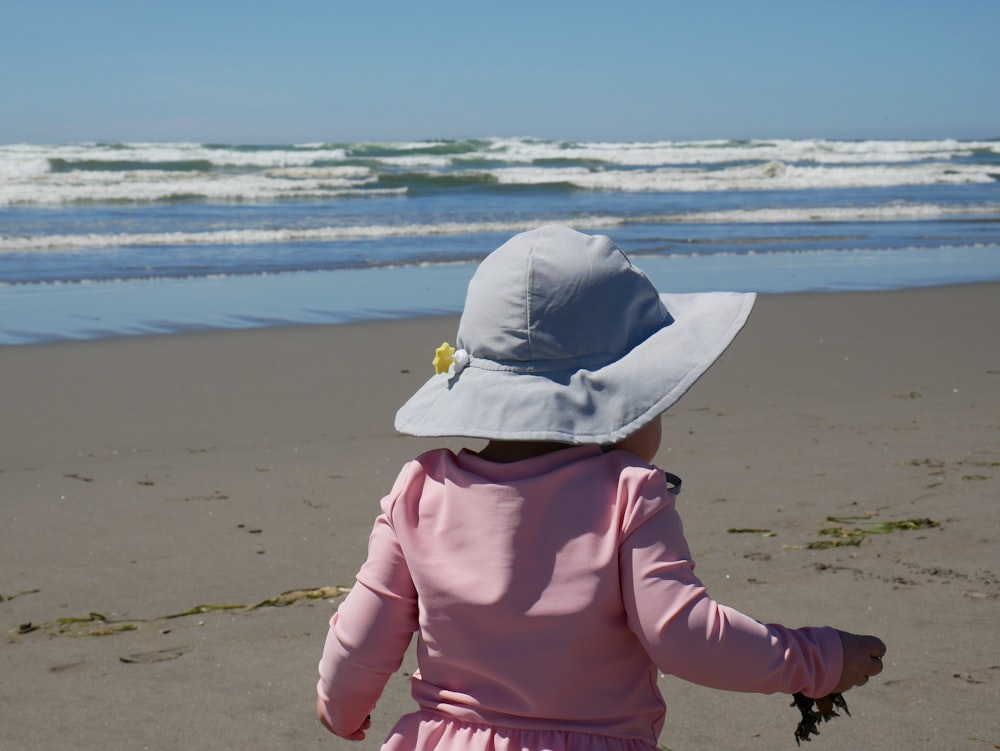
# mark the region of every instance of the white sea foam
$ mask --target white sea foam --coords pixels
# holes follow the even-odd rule
[[[859,207],[828,207],[773,208],[738,210],[693,212],[655,217],[645,217],[643,221],[670,223],[707,223],[730,224],[782,223],[914,221],[955,217],[1000,217],[1000,205],[994,204],[947,206],[932,204],[891,204],[881,206]]]
[[[570,184],[586,190],[688,192],[738,190],[795,190],[991,183],[1000,170],[1000,141],[848,141],[792,140],[734,142],[712,141],[633,143],[566,143],[523,138],[491,139],[451,144],[440,142],[408,142],[380,145],[356,144],[350,158],[346,147],[321,145],[255,148],[184,143],[156,143],[43,145],[17,144],[0,147],[0,206],[56,205],[83,202],[156,202],[192,197],[210,201],[252,201],[303,198],[330,198],[375,186],[380,176],[392,174],[394,191],[405,191],[408,174],[415,179],[444,175],[482,185],[484,176],[504,185]],[[482,169],[483,162],[498,162],[496,169]],[[448,146],[453,153],[436,153],[437,146]]]
[[[336,179],[367,183],[377,178],[372,168],[361,166],[329,166],[327,167],[285,167],[269,169],[264,172],[266,176],[281,177],[296,180],[313,180]]]
[[[330,242],[405,237],[422,237],[488,233],[514,233],[534,227],[537,221],[519,222],[452,222],[433,224],[365,225],[298,229],[288,228],[269,230],[226,230],[194,232],[135,233],[60,235],[44,235],[28,237],[0,237],[0,252],[55,251],[117,247],[207,245],[235,245],[307,242]],[[622,220],[614,217],[589,217],[557,220],[572,224],[581,229],[598,229],[621,225]]]
[[[0,184],[14,180],[30,180],[46,174],[51,170],[48,159],[43,156],[24,151],[8,151],[7,153],[0,155]]]
[[[537,220],[520,221],[371,224],[306,228],[245,229],[181,232],[56,234],[29,236],[0,236],[0,253],[59,252],[119,247],[153,247],[285,244],[311,242],[337,242],[399,238],[470,235],[490,233],[515,233],[537,226]],[[596,216],[554,218],[546,221],[569,224],[580,230],[603,230],[626,224],[728,224],[911,221],[950,217],[1000,217],[1000,204],[945,206],[930,204],[893,204],[873,207],[809,207],[690,212],[622,217]]]
[[[319,169],[314,172],[284,172],[282,168],[274,171],[246,174],[210,174],[198,172],[172,172],[152,170],[134,170],[126,172],[100,171],[79,171],[41,175],[27,181],[15,180],[0,182],[0,205],[48,205],[81,202],[150,202],[195,197],[218,201],[255,201],[288,198],[327,198],[356,193],[362,188],[371,184],[376,178],[367,170],[357,168]],[[405,193],[405,189],[393,188],[378,192]]]
[[[421,155],[415,155],[388,157],[380,158],[379,163],[395,167],[408,168],[418,168],[429,167],[443,170],[452,166],[455,160],[453,156],[420,154]]]
[[[282,147],[247,149],[223,146],[217,147],[203,144],[174,142],[164,143],[145,143],[138,142],[123,144],[81,144],[48,145],[18,144],[0,147],[0,166],[4,163],[10,155],[27,155],[40,159],[59,159],[71,163],[75,162],[126,161],[154,163],[186,162],[201,161],[220,166],[249,167],[277,167],[310,165],[320,161],[342,161],[345,156],[344,148],[326,148]]]
[[[585,189],[637,192],[687,192],[741,190],[800,190],[822,188],[887,187],[909,185],[988,183],[995,181],[990,169],[982,165],[961,165],[932,163],[903,166],[856,166],[844,167],[794,166],[778,160],[761,164],[740,165],[719,169],[704,169],[695,167],[619,170],[578,167],[547,168],[539,167],[503,167],[488,171],[499,183],[532,185],[566,183]]]
[[[468,155],[472,157],[500,157],[512,163],[530,163],[541,160],[561,159],[598,161],[625,166],[696,165],[770,161],[828,164],[900,163],[932,159],[947,160],[971,155],[976,150],[1000,153],[1000,143],[994,141],[970,142],[951,140],[923,141],[830,141],[817,139],[753,141],[740,142],[720,141],[609,143],[598,142],[573,144],[527,139],[493,139],[488,150]]]
[[[982,165],[946,165],[935,163],[906,166],[808,167],[774,162],[763,164],[733,166],[725,169],[671,168],[619,170],[576,167],[503,167],[490,170],[465,172],[465,177],[488,176],[505,185],[531,185],[570,184],[582,189],[631,192],[689,192],[739,190],[803,190],[821,188],[887,187],[908,185],[985,184],[995,181],[990,170]],[[217,174],[139,170],[125,172],[82,171],[28,175],[27,179],[11,178],[0,183],[0,205],[60,204],[85,201],[106,202],[171,200],[182,197],[201,197],[208,200],[271,200],[283,198],[333,198],[344,191],[375,185],[379,176],[366,168],[294,168],[271,169],[249,174]],[[392,190],[405,193],[405,186]]]

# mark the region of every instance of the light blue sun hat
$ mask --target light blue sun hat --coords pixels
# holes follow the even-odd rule
[[[504,440],[536,440],[605,445],[624,439],[675,403],[726,349],[748,319],[756,294],[727,292],[659,294],[645,274],[608,237],[584,234],[562,226],[549,225],[514,236],[484,259],[471,279],[453,353],[448,345],[438,350],[437,364],[448,370],[434,375],[396,412],[395,429],[415,436],[457,436]]]

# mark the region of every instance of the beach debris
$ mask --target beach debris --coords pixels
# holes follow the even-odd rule
[[[726,530],[728,534],[758,534],[764,537],[776,537],[777,533],[765,528],[729,528]]]
[[[149,664],[174,660],[184,655],[190,649],[187,647],[178,647],[131,654],[131,655],[119,657],[120,662],[128,664]]]
[[[928,529],[940,526],[940,522],[927,518],[914,518],[895,521],[872,521],[874,514],[868,514],[861,516],[839,517],[831,516],[827,517],[828,522],[838,523],[838,526],[827,527],[819,530],[817,534],[828,539],[809,542],[805,547],[809,549],[824,549],[847,546],[858,546],[872,535],[885,534],[890,532]],[[843,524],[854,524],[853,529],[844,528]]]
[[[802,692],[793,693],[792,705],[800,711],[801,717],[794,734],[797,746],[803,741],[810,742],[812,735],[820,735],[818,725],[822,722],[828,722],[840,715],[835,709],[840,709],[850,717],[850,712],[841,693],[833,693],[818,699],[807,698]]]
[[[189,496],[181,499],[185,501],[205,501],[224,500],[228,500],[229,496],[218,490],[215,490],[208,494]]]
[[[940,486],[952,470],[960,467],[965,473],[960,476],[962,482],[979,481],[987,481],[993,479],[992,475],[984,472],[1000,467],[1000,461],[992,460],[961,460],[949,463],[943,460],[925,459],[913,459],[907,463],[915,467],[925,467],[929,469],[928,475],[935,479],[924,487],[929,489]]]
[[[87,617],[63,617],[56,620],[58,625],[57,633],[62,634],[93,636],[106,636],[128,631],[136,630],[138,626],[133,622],[128,620],[113,620],[98,612],[91,612]],[[92,627],[93,623],[109,624],[104,626]]]
[[[58,674],[77,670],[86,666],[87,662],[84,660],[77,660],[68,662],[52,664],[48,669],[48,672],[54,674]]]
[[[350,592],[351,587],[337,586],[328,586],[311,589],[290,590],[282,593],[276,597],[268,599],[249,607],[248,611],[264,607],[284,607],[303,600],[328,599],[334,599]]]
[[[993,675],[988,671],[1000,671],[1000,665],[991,665],[983,667],[972,668],[966,672],[955,672],[952,677],[967,683],[980,685],[990,683],[993,679]]]
[[[98,612],[91,612],[87,617],[63,617],[57,619],[57,623],[64,625],[69,625],[79,623],[84,623],[96,621],[108,622],[108,618],[104,615]]]
[[[69,473],[64,475],[65,478],[74,479],[89,483],[94,481],[94,478],[81,475],[77,473]]]
[[[163,619],[173,619],[195,615],[216,611],[227,610],[242,610],[247,606],[239,605],[211,604],[201,604],[180,612],[163,616]]]
[[[971,590],[964,590],[962,594],[966,597],[976,600],[994,600],[1000,598],[1000,594],[994,593],[989,593]]]
[[[52,623],[23,623],[13,633],[22,635],[37,631],[44,631],[53,635],[74,636],[105,636],[138,629],[141,624],[154,623],[219,611],[247,612],[267,607],[286,607],[302,601],[322,599],[332,600],[351,592],[351,587],[338,585],[290,590],[252,605],[232,604],[200,604],[179,612],[151,618],[112,618],[95,610],[84,616],[58,618]],[[171,629],[163,628],[160,633],[170,633]],[[204,625],[203,619],[197,625]]]
[[[26,595],[39,593],[41,590],[36,588],[35,589],[23,590],[14,594],[10,595],[4,595],[0,594],[0,602],[6,601],[10,601],[18,597]]]

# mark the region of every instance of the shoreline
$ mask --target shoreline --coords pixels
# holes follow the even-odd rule
[[[0,512],[1,746],[36,750],[198,746],[328,748],[339,745],[313,718],[315,667],[339,587],[351,586],[379,502],[405,461],[436,445],[480,447],[476,441],[405,438],[391,429],[394,411],[430,374],[434,346],[455,336],[457,315],[425,318],[198,332],[0,347]],[[823,726],[822,748],[970,748],[1000,743],[994,625],[1000,616],[1000,509],[995,502],[1000,490],[1000,282],[882,291],[762,295],[745,329],[718,363],[666,415],[659,465],[685,479],[679,508],[701,577],[715,598],[764,621],[835,626],[882,636],[889,648],[884,675],[846,695],[853,715]],[[700,747],[791,747],[796,719],[787,697],[722,694],[662,678],[668,712],[661,743],[676,751]],[[398,715],[409,710],[408,662],[390,681],[367,740],[352,748],[376,749]],[[843,538],[819,532],[832,527],[861,531],[856,544],[809,547]],[[936,526],[877,530],[877,525],[923,519]]]
[[[0,286],[0,347],[60,341],[89,341],[136,336],[312,324],[336,324],[460,313],[475,263],[454,263],[382,268],[213,277]],[[764,294],[834,293],[891,290],[1000,282],[1000,244],[952,248],[912,248],[903,250],[802,252],[655,256],[638,254],[631,257],[659,289],[681,292],[718,290],[755,291]]]

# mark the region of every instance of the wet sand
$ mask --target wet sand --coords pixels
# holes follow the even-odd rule
[[[367,741],[353,745],[330,736],[314,719],[315,670],[329,616],[362,561],[379,499],[407,459],[442,442],[402,437],[391,428],[394,410],[429,374],[435,345],[453,339],[458,319],[451,318],[219,332],[0,348],[0,738],[4,749],[376,748],[399,714],[411,708],[406,674],[392,677]],[[996,635],[1000,603],[1000,284],[883,292],[764,296],[746,328],[724,357],[669,413],[657,463],[685,479],[680,508],[700,575],[715,598],[764,621],[835,626],[880,635],[889,646],[883,675],[846,696],[853,715],[822,726],[816,749],[894,748],[981,749],[1000,745],[1000,658]],[[661,743],[674,751],[701,748],[792,748],[797,714],[786,697],[715,693],[662,678],[669,711]]]

